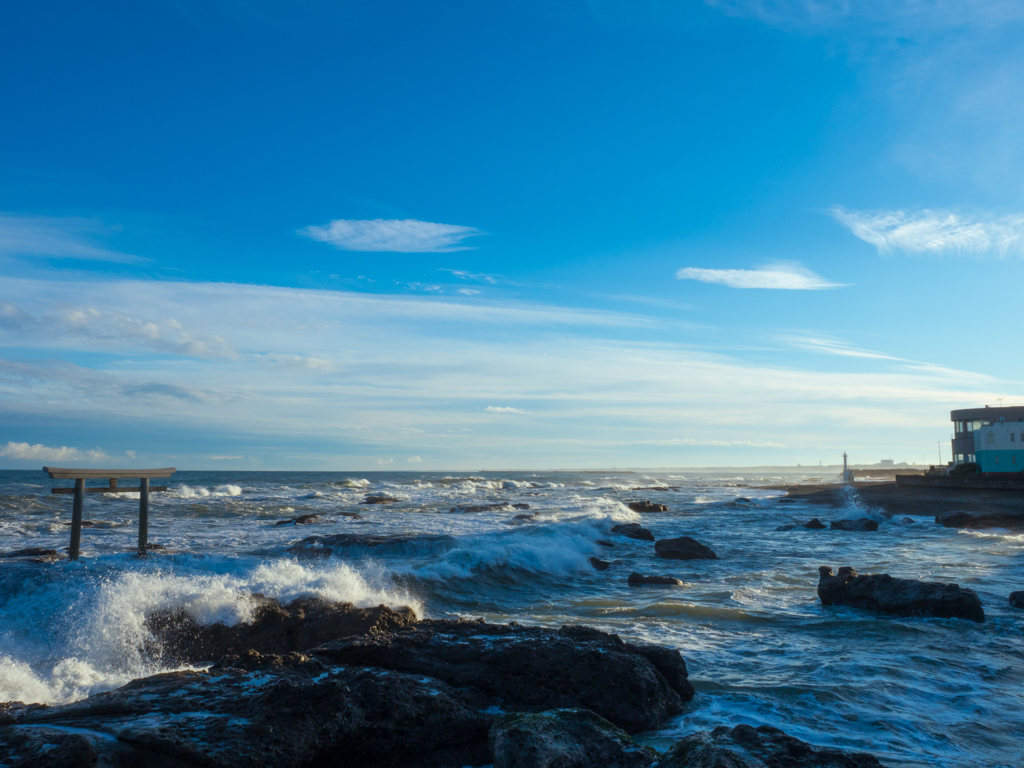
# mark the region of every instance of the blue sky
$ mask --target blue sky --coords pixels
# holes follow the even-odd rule
[[[131,3],[13,3],[0,13],[0,465],[173,463],[184,468],[432,469],[743,465],[833,462],[847,449],[856,461],[937,461],[937,441],[948,441],[950,408],[1024,401],[1013,333],[1021,326],[1017,286],[1024,277],[1024,7],[1015,2],[758,2],[332,3],[163,0]]]

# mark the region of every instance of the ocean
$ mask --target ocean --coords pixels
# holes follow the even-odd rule
[[[681,649],[698,693],[680,717],[640,739],[661,749],[685,733],[721,725],[770,724],[813,744],[872,752],[886,765],[919,767],[1020,766],[1024,717],[1024,612],[1009,608],[1007,595],[1023,586],[1024,535],[998,530],[971,532],[943,528],[927,517],[903,518],[866,507],[851,489],[843,509],[778,501],[786,491],[757,487],[833,481],[820,476],[711,475],[682,472],[490,472],[475,474],[396,472],[177,472],[150,501],[150,541],[165,546],[144,560],[136,559],[138,494],[86,496],[81,560],[48,564],[0,559],[0,701],[68,702],[166,669],[144,626],[147,613],[181,607],[204,623],[246,621],[249,608],[244,596],[255,591],[285,601],[304,594],[362,605],[411,605],[420,616],[477,618],[551,626],[577,623]],[[822,608],[815,593],[820,565],[960,584],[980,593],[988,621],[887,618],[851,608]],[[49,480],[39,471],[0,471],[0,550],[68,547],[72,497],[49,492],[71,482]],[[674,561],[655,558],[652,544],[612,534],[613,524],[638,521],[661,538],[688,535],[716,550],[718,560]],[[303,559],[287,550],[305,537],[338,533],[431,535],[396,546],[337,548],[329,558]],[[786,523],[868,516],[881,522],[876,532],[775,530]],[[676,576],[683,587],[627,587],[626,578],[632,571]],[[641,514],[630,511],[624,502],[642,499],[667,504],[669,512]],[[323,522],[301,526],[275,524],[302,514],[323,514]],[[400,500],[390,505],[361,505],[366,495],[388,495]],[[503,503],[530,506],[469,512],[458,507]],[[588,559],[595,556],[614,563],[598,572]]]

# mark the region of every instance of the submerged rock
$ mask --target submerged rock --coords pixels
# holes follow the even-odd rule
[[[683,586],[684,582],[674,577],[658,575],[648,575],[635,572],[630,574],[627,580],[628,585],[633,586],[644,586],[648,585],[659,586]]]
[[[605,540],[596,540],[595,543],[603,547],[610,548],[614,548],[615,544],[609,541]]]
[[[611,565],[610,561],[606,561],[596,557],[590,557],[589,561],[593,568],[597,570],[602,571],[609,569]]]
[[[683,560],[702,559],[717,559],[716,553],[710,548],[687,536],[658,540],[655,544],[656,555],[663,558]]]
[[[802,526],[803,528],[816,530],[821,529],[825,529],[826,525],[817,518],[813,518]]]
[[[1009,594],[1009,603],[1011,607],[1019,609],[1024,609],[1024,591],[1016,591]]]
[[[30,558],[45,562],[54,559],[62,557],[57,550],[34,547],[11,551],[6,553],[0,554],[0,558]]]
[[[428,620],[392,632],[331,642],[310,652],[335,664],[370,666],[437,678],[458,689],[472,689],[485,696],[502,699],[504,709],[537,710],[556,708],[587,708],[631,733],[651,729],[682,710],[682,703],[693,698],[694,690],[688,680],[685,663],[677,650],[642,644],[626,644],[617,636],[584,626],[567,626],[557,630],[513,624],[497,625],[480,621]]]
[[[650,748],[639,745],[625,732],[589,710],[582,709],[557,709],[536,713],[516,713],[503,716],[492,726],[489,736],[494,768],[644,768],[654,762],[658,754]]]
[[[230,627],[221,622],[203,626],[183,610],[157,612],[147,617],[146,624],[159,646],[158,652],[168,661],[178,664],[214,661],[227,654],[252,649],[265,654],[283,654],[294,651],[303,651],[330,640],[360,634],[373,634],[406,626],[416,621],[415,613],[409,608],[392,609],[382,605],[375,608],[358,608],[349,603],[340,603],[312,597],[298,598],[285,605],[257,593],[250,598],[254,604],[253,620]]]
[[[983,512],[957,511],[949,511],[938,514],[935,518],[935,522],[949,528],[966,529],[979,529],[998,528],[1017,529],[1024,528],[1024,511],[994,509]]]
[[[630,510],[640,513],[644,513],[667,512],[669,508],[666,504],[655,503],[648,500],[628,502],[627,505]]]
[[[980,598],[973,590],[954,584],[930,582],[895,578],[887,574],[874,574],[860,575],[850,566],[843,567],[834,575],[831,567],[823,566],[819,568],[820,577],[817,592],[823,606],[844,605],[873,610],[893,615],[967,619],[984,623],[985,617]]]
[[[528,503],[515,503],[511,506],[515,509],[523,510],[527,510],[531,508]]]
[[[870,754],[846,752],[830,748],[813,746],[788,735],[779,729],[763,725],[756,728],[744,724],[732,728],[721,726],[711,731],[701,731],[685,737],[664,753],[654,768],[882,768],[882,764]]]
[[[365,505],[379,505],[395,503],[400,501],[400,499],[385,495],[367,495],[361,503]]]
[[[831,529],[835,530],[852,531],[877,531],[879,523],[868,518],[861,518],[859,519],[847,519],[831,521]]]
[[[449,545],[455,546],[456,538],[447,535],[425,534],[366,534],[344,533],[340,534],[309,536],[285,550],[291,554],[304,558],[319,558],[331,556],[336,549],[358,550],[362,549],[389,554],[407,554],[430,550]]]
[[[305,525],[322,522],[324,518],[319,514],[306,514],[292,519],[282,520],[276,523],[278,526],[290,524],[299,525]]]
[[[519,505],[513,505],[507,502],[476,505],[462,505],[454,507],[449,510],[450,513],[473,513],[486,511],[507,510],[529,508],[528,505],[524,507]]]
[[[655,541],[654,534],[649,530],[643,527],[638,523],[628,523],[624,524],[619,524],[612,527],[611,532],[619,534],[636,540]]]

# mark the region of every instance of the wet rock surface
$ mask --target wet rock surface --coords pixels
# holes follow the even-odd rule
[[[417,620],[411,608],[392,609],[382,605],[375,608],[358,608],[348,603],[337,603],[317,598],[299,598],[283,605],[276,600],[257,594],[248,598],[254,603],[254,616],[251,622],[230,626],[224,624],[200,625],[187,613],[181,610],[160,612],[147,617],[146,626],[154,637],[165,660],[176,665],[215,661],[225,655],[252,649],[264,654],[283,654],[294,651],[302,651],[336,638],[384,632],[410,625]]]
[[[628,734],[592,712],[578,709],[557,709],[539,713],[519,713],[506,715],[498,719],[490,731],[490,743],[494,768],[644,768],[654,762],[657,756],[654,750],[637,744]]]
[[[488,761],[487,734],[493,718],[468,707],[462,694],[440,681],[386,670],[344,667],[332,669],[299,653],[283,657],[251,653],[238,667],[222,666],[206,671],[174,672],[137,680],[121,688],[68,705],[27,707],[7,713],[8,727],[0,727],[0,759],[24,766],[46,766],[54,749],[81,755],[80,762],[57,762],[53,766],[166,766],[170,768],[252,768],[256,766],[292,768],[338,764],[338,755],[350,766],[444,766],[479,765]],[[79,738],[71,745],[67,730],[76,729]]]
[[[717,555],[712,549],[690,537],[685,536],[675,538],[658,540],[655,544],[655,552],[658,557],[669,559],[685,560],[702,559],[717,559]]]
[[[385,495],[367,495],[361,503],[365,505],[379,505],[396,503],[400,501],[400,499]]]
[[[859,519],[850,519],[836,520],[831,522],[830,526],[832,530],[853,531],[877,531],[879,523],[868,518],[861,518]]]
[[[619,524],[612,527],[611,532],[630,538],[638,540],[651,541],[655,540],[654,534],[649,530],[643,527],[638,523],[628,523],[624,524]]]
[[[865,753],[852,753],[824,747],[816,747],[788,735],[779,729],[768,726],[753,727],[749,725],[740,725],[733,728],[722,726],[710,731],[702,731],[687,736],[663,754],[654,768],[882,768],[882,764],[873,756]]]
[[[827,526],[823,523],[817,518],[813,518],[802,526],[803,528],[815,530],[826,529]]]
[[[318,514],[305,514],[292,519],[282,520],[276,523],[277,526],[290,524],[299,525],[305,525],[323,522],[325,521],[323,516]]]
[[[611,564],[610,562],[596,557],[590,557],[589,561],[592,567],[596,570],[602,571],[606,570],[610,568]]]
[[[625,644],[619,637],[589,627],[570,626],[555,630],[546,628],[488,624],[481,621],[427,620],[397,631],[371,637],[360,637],[328,643],[310,652],[334,664],[372,666],[436,678],[460,689],[475,689],[481,696],[502,699],[504,709],[539,710],[558,708],[588,708],[631,734],[652,728],[681,711],[683,703],[695,694],[687,678],[685,663],[678,651],[641,644]]]
[[[674,577],[658,575],[648,575],[635,572],[629,575],[627,582],[629,586],[683,586],[684,582]]]
[[[648,500],[636,501],[628,502],[627,505],[630,510],[639,513],[646,513],[667,512],[669,508],[666,504],[655,503]]]
[[[512,504],[505,501],[500,503],[496,503],[473,505],[461,505],[453,507],[448,511],[451,513],[473,513],[489,511],[500,511],[518,509],[529,509],[529,505],[521,504]]]
[[[0,558],[9,559],[31,559],[44,562],[60,559],[61,555],[57,550],[34,547],[15,550],[0,554]]]
[[[988,511],[975,512],[962,510],[952,510],[938,514],[935,518],[935,522],[945,527],[961,529],[981,529],[996,528],[1019,529],[1024,528],[1024,510],[995,509]]]
[[[1009,604],[1011,607],[1024,610],[1024,591],[1016,591],[1009,594]]]
[[[851,566],[841,567],[836,575],[830,566],[823,566],[818,569],[820,577],[817,592],[823,606],[851,606],[898,616],[911,617],[960,618],[984,623],[985,617],[980,598],[973,590],[951,584],[895,578],[887,574],[875,574],[859,575]]]

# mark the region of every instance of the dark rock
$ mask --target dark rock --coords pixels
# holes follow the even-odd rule
[[[734,499],[735,502],[748,503],[752,503],[752,499],[745,497],[738,497]]]
[[[296,518],[279,521],[275,524],[279,526],[282,525],[290,524],[299,525],[305,525],[322,522],[324,518],[318,514],[305,514]]]
[[[251,622],[228,626],[221,622],[211,625],[200,625],[184,610],[158,612],[147,617],[146,625],[158,644],[160,652],[166,661],[178,664],[213,661],[227,654],[253,648],[263,654],[282,654],[294,651],[302,651],[340,637],[383,632],[409,625],[417,620],[411,608],[392,609],[382,605],[375,608],[357,608],[349,603],[337,603],[310,597],[298,598],[285,605],[256,593],[249,598],[255,603],[254,617]]]
[[[639,745],[625,732],[589,710],[581,709],[556,709],[537,713],[519,713],[504,715],[492,726],[489,737],[494,768],[595,768],[644,768],[654,762],[658,754],[650,748]]]
[[[638,523],[627,523],[625,524],[619,524],[612,527],[611,532],[620,534],[629,538],[638,540],[651,541],[655,540],[654,534],[649,530],[643,527]]]
[[[384,495],[367,495],[361,503],[365,505],[379,505],[395,503],[400,501],[400,499]]]
[[[0,754],[14,750],[25,757],[24,768],[101,766],[187,768],[253,768],[257,766],[292,768],[343,764],[354,768],[482,765],[488,762],[487,733],[495,717],[468,708],[464,694],[437,680],[385,670],[351,667],[334,670],[300,655],[264,657],[250,652],[237,667],[224,666],[208,671],[171,672],[134,681],[121,688],[64,706],[26,708],[15,713],[16,728],[0,728]],[[40,749],[34,756],[15,742],[34,738]],[[60,729],[76,729],[81,735],[72,743]]]
[[[514,520],[530,520],[534,518],[533,514],[528,515],[526,514],[520,514],[513,517]]]
[[[609,569],[611,565],[611,563],[596,557],[590,557],[589,561],[593,568],[597,570],[602,571]]]
[[[291,554],[304,558],[319,558],[331,556],[337,548],[354,552],[362,550],[383,554],[416,554],[435,550],[440,547],[448,547],[456,545],[456,538],[445,535],[421,534],[347,534],[320,535],[308,537],[285,550]]]
[[[795,503],[797,499],[785,497],[782,497],[778,499],[778,503]]]
[[[505,510],[509,510],[523,507],[517,507],[506,502],[478,505],[457,506],[450,509],[450,513],[473,513],[486,511]]]
[[[941,513],[934,518],[937,523],[949,528],[966,529],[979,529],[998,528],[1017,529],[1024,528],[1024,512],[1019,510],[1005,509],[1001,510],[995,509],[989,511],[981,512],[959,511],[949,511]]]
[[[61,557],[57,550],[34,547],[30,548],[25,548],[8,552],[0,555],[0,558],[46,558]]]
[[[90,520],[83,520],[81,524],[83,528],[95,527],[95,522]],[[70,526],[73,524],[71,521],[61,522],[61,525],[66,526]]]
[[[628,502],[627,505],[630,510],[640,513],[668,512],[668,508],[666,504],[655,503],[648,500]]]
[[[634,491],[669,491],[678,490],[678,487],[662,486],[648,486],[644,487],[635,487],[631,489]]]
[[[531,508],[528,503],[516,503],[511,506],[515,509],[527,510]]]
[[[595,543],[603,547],[610,548],[614,548],[615,546],[613,543],[605,540],[596,540]]]
[[[1009,594],[1009,603],[1011,607],[1019,609],[1024,609],[1024,591],[1016,591]]]
[[[683,560],[702,559],[717,559],[717,556],[713,550],[690,537],[684,536],[676,538],[658,540],[655,544],[656,555],[663,558]]]
[[[887,574],[858,575],[854,569],[848,566],[840,568],[835,576],[830,566],[821,566],[819,570],[820,577],[817,591],[823,605],[846,605],[906,617],[918,616],[942,618],[961,618],[984,623],[985,617],[980,599],[973,590],[954,584],[930,582],[895,578]]]
[[[157,543],[151,542],[147,542],[145,546],[147,551],[161,550],[166,549],[165,545]]]
[[[859,519],[850,519],[836,520],[831,522],[831,529],[835,530],[852,531],[876,531],[879,523],[868,518],[861,518]]]
[[[731,729],[727,726],[721,726],[710,732],[702,731],[690,735],[681,740],[662,755],[654,768],[882,768],[882,764],[870,754],[846,752],[826,747],[816,747],[789,736],[779,729],[763,725],[756,728],[743,724]]]
[[[794,523],[790,523],[777,527],[774,531],[789,531],[793,530],[798,526]]]
[[[683,586],[684,582],[676,578],[667,576],[655,575],[648,575],[635,572],[629,575],[627,582],[630,586],[644,586],[648,585],[657,586]]]
[[[558,708],[587,708],[632,733],[653,728],[681,711],[683,702],[690,700],[695,692],[686,677],[685,664],[678,651],[622,642],[619,637],[586,626],[567,626],[557,630],[513,624],[495,625],[479,621],[427,620],[393,632],[332,642],[311,651],[335,664],[371,666],[437,678],[457,688],[469,688],[502,700],[504,709],[539,710]]]
[[[809,529],[824,529],[826,528],[825,524],[821,522],[818,518],[814,518],[809,521],[803,525],[804,528]]]

